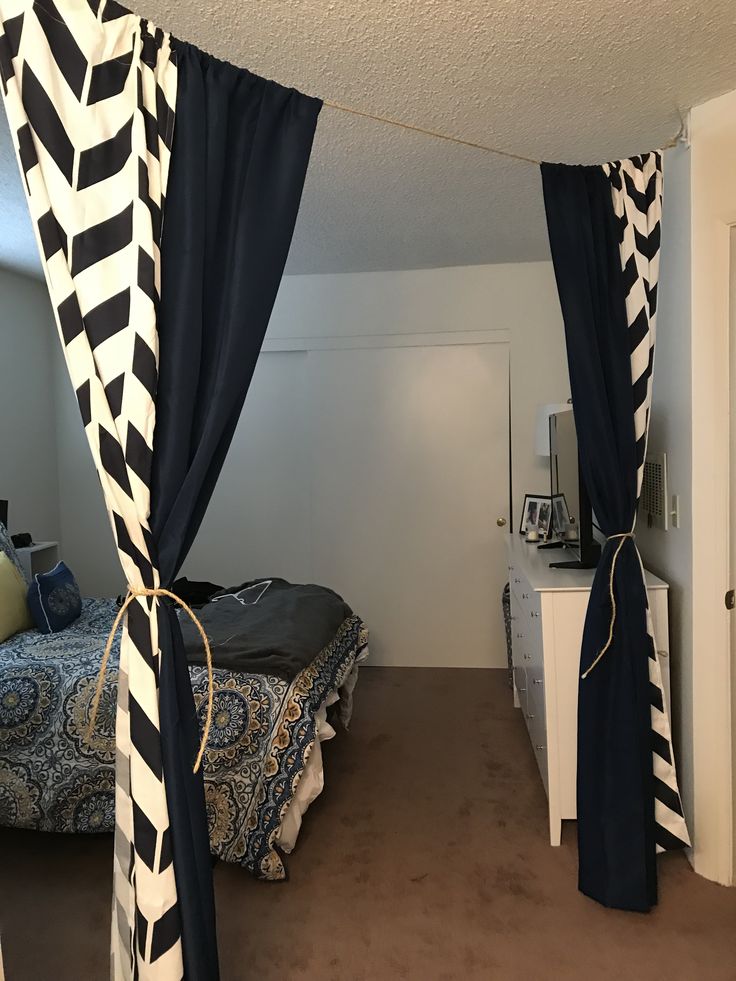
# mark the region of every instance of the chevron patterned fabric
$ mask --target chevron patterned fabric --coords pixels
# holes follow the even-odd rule
[[[637,462],[636,499],[641,493],[651,410],[660,250],[663,178],[662,158],[659,152],[650,153],[603,166],[603,170],[611,184],[613,206],[618,226],[621,264],[626,295],[626,311],[629,329],[631,370]],[[680,848],[690,844],[677,782],[670,726],[651,614],[647,607],[647,631],[651,639],[649,665],[653,766],[655,794],[655,815],[657,852]]]
[[[112,1],[0,0],[0,80],[61,341],[127,580],[136,586],[159,586],[148,521],[158,353],[156,314],[160,284],[160,242],[176,102],[177,72],[169,36]],[[167,981],[183,977],[182,945],[159,731],[157,618],[143,597],[132,604],[122,639],[117,727],[116,818],[111,966],[113,978]]]
[[[550,244],[563,317],[581,466],[599,526],[606,540],[591,589],[581,650],[581,676],[578,702],[577,813],[579,889],[608,907],[648,912],[658,901],[656,853],[690,844],[677,782],[668,714],[642,563],[633,533],[642,480],[652,399],[663,182],[661,153],[655,152],[595,167],[542,163],[541,172]]]

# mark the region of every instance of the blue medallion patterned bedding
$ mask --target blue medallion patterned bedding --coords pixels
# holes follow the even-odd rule
[[[57,832],[98,832],[114,830],[114,731],[116,704],[118,641],[113,650],[93,738],[87,743],[87,729],[102,651],[117,610],[114,600],[84,600],[81,617],[59,634],[43,635],[35,630],[23,631],[0,645],[0,825]],[[359,661],[367,655],[367,632],[360,618],[352,614],[343,621],[333,639],[292,681],[269,675],[215,668],[213,719],[203,765],[212,854],[244,866],[261,879],[284,879],[284,864],[275,846],[283,818],[291,803],[315,741],[317,710],[344,685],[350,690]],[[207,671],[205,666],[189,665],[190,675],[201,723],[206,711]]]

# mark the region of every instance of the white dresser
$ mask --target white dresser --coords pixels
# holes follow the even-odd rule
[[[585,614],[593,576],[593,571],[549,569],[549,562],[562,561],[571,556],[564,550],[539,550],[518,536],[509,536],[508,545],[511,598],[514,703],[522,711],[548,799],[551,845],[560,845],[562,820],[576,818],[577,706],[580,651]],[[669,708],[668,584],[647,572],[648,592],[667,703]]]

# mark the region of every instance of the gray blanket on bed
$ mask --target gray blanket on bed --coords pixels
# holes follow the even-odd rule
[[[196,613],[208,637],[215,667],[257,674],[272,675],[291,682],[325,648],[333,641],[342,623],[352,615],[352,610],[337,593],[323,586],[292,584],[280,578],[249,581],[220,591]],[[194,624],[185,617],[180,620],[188,662],[192,664],[206,664],[202,641]]]

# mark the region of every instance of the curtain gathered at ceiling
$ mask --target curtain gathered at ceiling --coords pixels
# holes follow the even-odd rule
[[[195,536],[221,468],[251,380],[290,245],[321,102],[230,66],[170,37],[111,0],[0,0],[0,75],[4,99],[66,361],[101,484],[122,567],[132,592],[170,587]],[[124,622],[118,679],[112,974],[117,979],[213,981],[218,973],[209,845],[201,774],[192,773],[200,737],[178,623],[172,604],[158,596],[135,595]]]
[[[582,476],[606,542],[591,591],[582,644],[578,716],[578,805],[579,889],[607,906],[647,912],[657,901],[656,852],[689,845],[677,783],[669,724],[642,565],[634,537],[637,504],[641,490],[651,403],[655,339],[662,194],[662,155],[656,152],[602,166],[541,165],[550,244],[565,328],[568,362]]]

